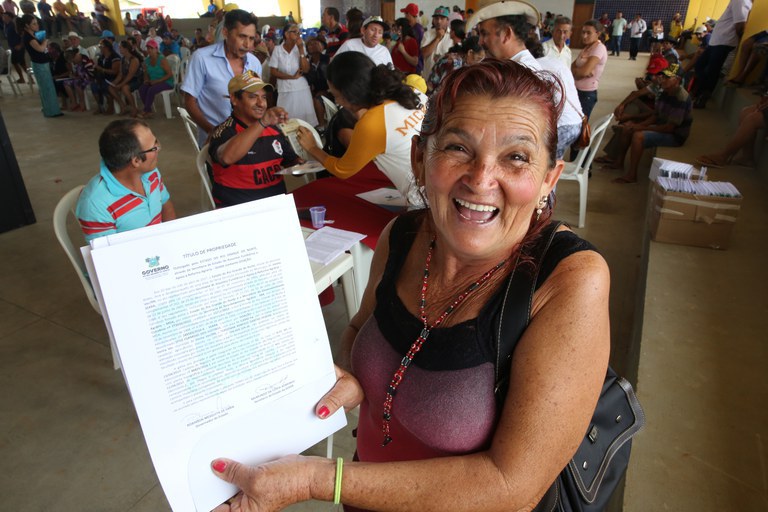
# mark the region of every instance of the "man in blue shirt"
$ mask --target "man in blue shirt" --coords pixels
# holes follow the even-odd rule
[[[100,173],[91,179],[81,194],[76,207],[76,215],[87,241],[110,234],[139,228],[175,219],[176,213],[157,166],[158,156],[161,146],[147,124],[139,119],[115,120],[107,126],[99,138],[99,151],[102,159]]]
[[[173,54],[181,58],[181,55],[179,43],[173,40],[172,34],[169,32],[165,32],[162,36],[162,42],[159,47],[160,53],[166,57],[167,57]]]
[[[202,146],[212,130],[227,119],[232,111],[228,97],[228,83],[233,77],[250,70],[261,76],[262,68],[260,61],[252,53],[255,46],[256,34],[256,18],[244,10],[234,9],[226,13],[224,20],[224,40],[197,50],[192,55],[181,90],[185,93],[185,108],[198,126],[198,143]]]

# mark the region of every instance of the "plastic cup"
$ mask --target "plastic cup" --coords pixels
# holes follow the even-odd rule
[[[317,229],[322,228],[324,225],[326,209],[324,206],[316,206],[310,208],[310,211],[312,226]]]

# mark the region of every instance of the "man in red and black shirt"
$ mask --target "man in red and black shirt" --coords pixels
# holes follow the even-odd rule
[[[288,114],[284,109],[277,107],[268,109],[266,89],[273,86],[264,82],[253,72],[248,71],[229,80],[228,90],[233,111],[231,116],[213,130],[209,147],[209,154],[213,163],[213,181],[212,194],[217,207],[224,207],[286,193],[283,176],[275,173],[283,168],[302,162],[286,138],[276,125],[287,120]]]
[[[339,23],[340,14],[337,8],[332,7],[328,7],[323,10],[321,17],[322,26],[327,29],[326,40],[327,45],[326,49],[326,53],[329,57],[333,57],[341,45],[349,35],[346,27]]]

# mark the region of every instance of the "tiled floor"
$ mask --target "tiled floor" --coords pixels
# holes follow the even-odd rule
[[[766,238],[766,184],[754,171],[739,168],[710,172],[733,179],[745,194],[744,211],[736,226],[732,248],[725,252],[646,242],[644,234],[647,183],[623,187],[609,183],[615,174],[597,170],[590,181],[587,226],[577,232],[600,247],[612,272],[612,363],[623,373],[639,377],[638,391],[648,416],[648,427],[636,440],[625,496],[626,511],[768,511],[766,380],[766,265],[761,261]],[[0,235],[0,365],[0,454],[7,465],[0,483],[0,510],[33,511],[160,511],[169,509],[157,481],[120,373],[112,370],[107,336],[100,318],[90,307],[74,273],[54,237],[50,218],[58,199],[75,186],[86,182],[98,169],[97,137],[110,118],[73,113],[57,119],[43,119],[36,94],[14,99],[6,85],[0,105],[38,222]],[[159,163],[180,215],[192,214],[200,210],[200,195],[192,148],[179,119],[157,119],[150,124],[163,145]],[[606,114],[631,88],[631,78],[639,74],[643,63],[611,58],[602,81],[595,117]],[[698,112],[693,135],[686,147],[663,153],[685,161],[721,143],[725,136],[718,112]],[[558,217],[575,223],[578,204],[576,182],[563,182],[559,187]],[[324,311],[331,339],[336,339],[346,319],[339,300]],[[336,452],[349,458],[353,446],[348,431],[336,435]],[[327,510],[332,506],[309,502],[291,510]],[[313,452],[323,454],[326,447],[319,445]]]

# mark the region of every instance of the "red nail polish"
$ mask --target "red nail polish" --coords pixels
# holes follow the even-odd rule
[[[217,472],[222,473],[224,472],[227,466],[227,463],[221,460],[218,460],[212,464],[213,469]]]
[[[327,406],[323,405],[318,411],[318,415],[321,419],[325,419],[329,414],[330,412]]]

